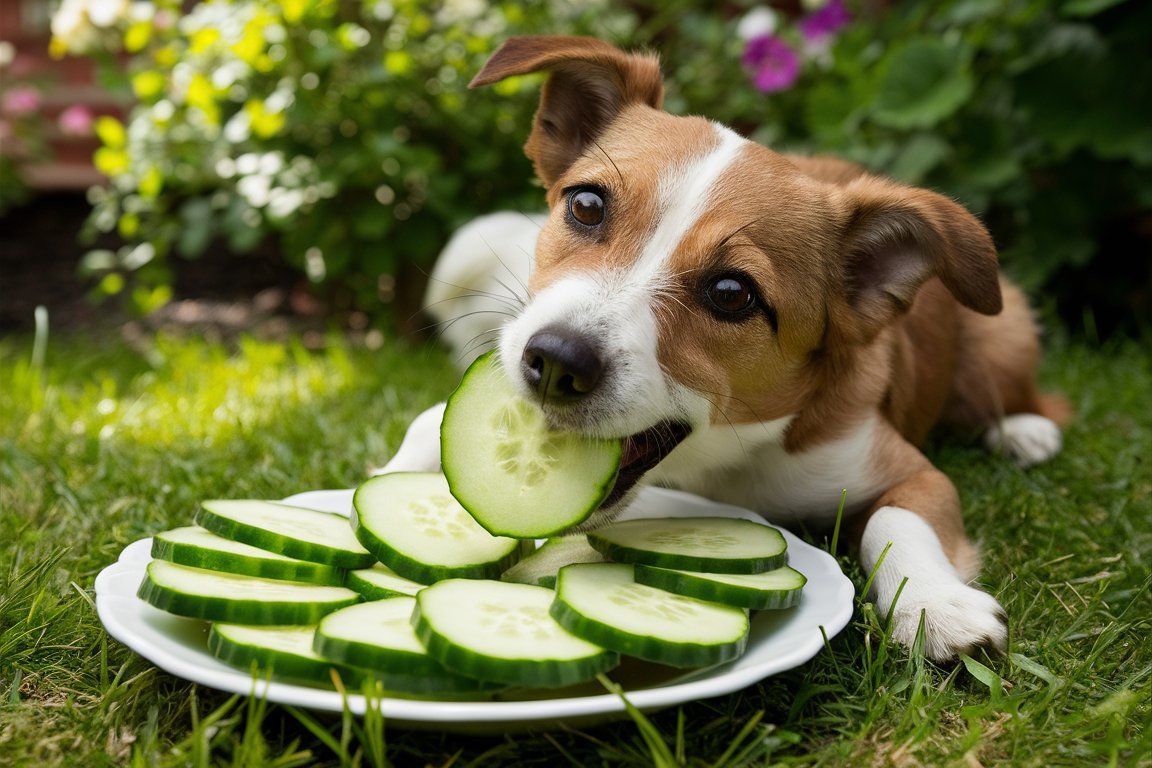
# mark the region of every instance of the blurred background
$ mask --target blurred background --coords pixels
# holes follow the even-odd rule
[[[836,153],[893,177],[954,196],[979,215],[994,233],[1006,271],[1028,290],[1045,321],[1091,340],[1146,331],[1152,320],[1152,7],[1142,0],[1021,0],[708,2],[704,0],[442,0],[0,0],[0,333],[29,328],[37,305],[46,306],[55,324],[82,326],[112,317],[207,319],[242,326],[307,316],[345,327],[419,332],[418,302],[434,257],[456,227],[479,214],[502,209],[537,211],[543,198],[521,149],[535,108],[540,76],[517,78],[477,92],[465,85],[503,39],[513,34],[590,34],[629,48],[652,48],[662,55],[670,112],[706,114],[780,151]]]

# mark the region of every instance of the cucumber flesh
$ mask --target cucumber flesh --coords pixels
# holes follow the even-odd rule
[[[378,559],[401,576],[422,583],[429,583],[448,578],[495,578],[520,558],[521,543],[514,539],[494,536],[482,528],[451,495],[444,476],[438,473],[405,472],[379,475],[363,483],[354,493],[352,523],[356,536]]]
[[[432,656],[449,669],[467,676],[525,687],[561,687],[588,680],[620,663],[618,654],[576,637],[559,625],[548,613],[553,594],[551,590],[535,586],[487,580],[452,579],[434,584],[418,594],[413,620],[416,633]]]
[[[788,566],[757,574],[722,574],[675,570],[642,565],[635,565],[635,578],[638,583],[654,587],[685,596],[750,609],[782,609],[792,607],[799,603],[807,579],[799,572]]]
[[[411,623],[416,601],[413,597],[399,596],[351,606],[332,613],[321,620],[311,647],[321,656],[349,666],[370,670],[387,690],[408,694],[466,696],[490,693],[502,687],[449,672],[438,662],[432,659],[416,635]]]
[[[520,395],[511,385],[492,352],[477,359],[467,370],[460,385],[447,402],[441,428],[441,463],[452,493],[484,528],[494,534],[526,538],[546,537],[568,530],[588,518],[612,491],[622,456],[622,441],[596,439],[550,429],[540,408]]]
[[[261,626],[315,624],[325,614],[360,601],[359,594],[343,587],[317,585],[224,573],[180,565],[161,560],[153,560],[146,566],[146,574],[137,593],[139,597],[157,608],[178,615],[212,621]]]
[[[578,637],[627,655],[676,667],[706,666],[737,658],[746,648],[749,626],[748,613],[741,609],[686,597],[636,583],[631,565],[611,563],[569,565],[560,571],[551,612],[557,621]]]
[[[563,566],[576,563],[605,562],[604,556],[588,544],[586,536],[581,533],[566,536],[550,538],[537,549],[507,570],[499,577],[503,581],[530,584],[554,589],[558,572]]]
[[[222,537],[198,526],[188,526],[154,534],[151,552],[153,558],[204,569],[282,580],[301,581],[317,584],[340,585],[344,582],[345,570],[332,566],[288,557]]]
[[[262,627],[217,623],[209,629],[208,648],[216,658],[229,665],[250,672],[255,665],[257,674],[268,675],[275,680],[292,683],[331,687],[333,670],[346,686],[358,686],[363,678],[362,672],[344,667],[314,652],[312,646],[315,626]]]
[[[264,500],[209,500],[202,503],[194,522],[218,535],[293,558],[348,568],[368,568],[375,560],[353,535],[347,519],[341,515]]]
[[[383,564],[377,563],[370,568],[353,570],[347,573],[344,585],[357,592],[366,600],[371,601],[400,596],[412,596],[422,589],[425,585],[403,577]]]
[[[617,522],[588,533],[588,542],[611,561],[642,564],[672,569],[718,573],[759,573],[784,566],[787,561],[787,543],[780,531],[768,525],[737,518],[704,517],[638,519]]]

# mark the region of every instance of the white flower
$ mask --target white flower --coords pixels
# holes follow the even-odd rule
[[[766,6],[759,6],[752,9],[742,17],[738,23],[736,32],[738,37],[746,41],[754,38],[770,36],[777,30],[779,20],[777,12]]]
[[[128,19],[131,6],[129,0],[87,0],[87,10],[88,16],[94,26],[106,29],[114,27],[119,23]]]
[[[63,0],[59,8],[52,18],[51,27],[54,43],[69,53],[84,54],[101,47],[104,31],[112,29],[129,20],[131,8],[130,0]]]

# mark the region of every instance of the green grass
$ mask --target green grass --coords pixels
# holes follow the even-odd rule
[[[1043,380],[1075,401],[1079,417],[1067,433],[1065,452],[1048,464],[1023,473],[965,441],[935,443],[929,452],[962,489],[971,531],[982,540],[987,561],[982,581],[1004,604],[1011,618],[1010,654],[940,667],[888,644],[871,606],[861,602],[851,625],[810,663],[737,693],[609,725],[537,734],[477,737],[389,728],[379,717],[329,717],[224,694],[168,676],[106,636],[92,608],[93,578],[128,542],[188,522],[200,498],[277,497],[308,489],[353,486],[394,451],[408,421],[425,406],[447,395],[457,378],[443,352],[391,343],[374,352],[334,339],[322,350],[247,340],[228,346],[195,337],[162,336],[133,346],[109,336],[52,338],[42,365],[33,365],[32,339],[0,340],[0,763],[13,766],[192,765],[686,765],[1033,766],[1151,765],[1152,587],[1152,355],[1133,341],[1100,348],[1062,344],[1047,358]],[[865,578],[846,556],[841,560],[859,587]]]

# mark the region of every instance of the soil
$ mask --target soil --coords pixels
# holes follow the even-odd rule
[[[196,328],[227,335],[242,333],[281,337],[292,331],[317,336],[335,326],[361,337],[371,331],[372,319],[362,312],[332,308],[336,302],[325,302],[299,274],[282,263],[273,241],[247,255],[236,255],[221,247],[211,248],[196,260],[172,258],[169,265],[174,271],[174,301],[148,317],[137,317],[125,309],[122,301],[97,297],[92,280],[81,275],[79,267],[84,253],[96,247],[116,249],[121,243],[111,236],[94,244],[81,244],[77,238],[91,209],[82,193],[43,193],[27,204],[0,217],[0,335],[32,330],[37,306],[46,307],[51,329],[119,328],[132,335],[162,327]],[[411,298],[399,297],[393,312],[382,306],[381,315],[386,322],[391,315],[415,317]],[[418,322],[401,330],[412,335]]]

